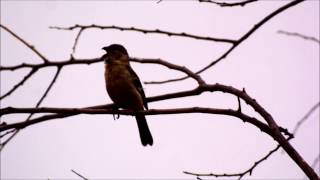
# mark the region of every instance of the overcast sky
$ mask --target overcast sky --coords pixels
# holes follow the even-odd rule
[[[275,141],[255,127],[236,118],[218,115],[192,114],[147,116],[148,123],[154,139],[154,146],[145,148],[141,145],[135,120],[129,116],[123,116],[114,121],[112,115],[82,115],[41,123],[27,128],[19,133],[1,152],[1,179],[18,178],[24,179],[45,178],[79,178],[71,170],[72,168],[87,178],[196,178],[181,173],[185,171],[204,173],[233,173],[245,171],[277,145]],[[155,1],[92,1],[1,1],[1,23],[9,28],[35,47],[48,58],[53,61],[68,60],[77,31],[61,31],[47,28],[52,25],[65,27],[81,24],[113,25],[151,29],[160,29],[175,32],[185,32],[198,35],[223,38],[238,39],[266,16],[290,1],[258,1],[242,7],[220,7],[213,4],[191,1],[173,1],[163,0],[160,4]],[[232,86],[239,89],[245,88],[248,94],[257,100],[273,117],[278,124],[292,132],[295,125],[319,99],[319,43],[277,33],[279,29],[319,38],[319,1],[307,1],[288,9],[267,22],[238,47],[225,59],[201,75],[208,83],[219,83]],[[220,43],[154,34],[144,34],[137,32],[92,29],[84,32],[81,37],[75,54],[75,58],[95,58],[103,55],[102,47],[114,43],[125,45],[131,57],[150,58],[160,58],[196,71],[213,61],[229,48],[230,44]],[[64,68],[52,90],[42,105],[48,107],[84,107],[112,103],[105,90],[103,62],[90,65],[71,66]],[[1,108],[9,106],[22,107],[34,107],[49,83],[55,71],[52,67],[40,71],[13,94],[1,101]],[[279,151],[255,168],[251,177],[256,178],[276,178],[301,179],[305,175],[288,155]],[[217,92],[205,93],[200,96],[150,103],[150,109],[189,107],[197,106],[216,108],[237,108],[237,101],[232,95]],[[319,154],[319,107],[301,127],[296,137],[291,143],[310,165]],[[1,28],[1,66],[9,66],[24,63],[41,63],[42,61],[31,51]],[[181,74],[160,66],[132,63],[134,69],[143,81],[165,80],[170,78],[181,77]],[[159,85],[144,85],[147,97],[183,90],[193,89],[196,85],[194,81],[189,79],[184,81]],[[1,72],[1,96],[29,72],[25,69],[12,72]],[[0,121],[15,122],[24,120],[27,115],[11,115],[2,117]],[[243,104],[244,112],[261,118]],[[319,173],[319,162],[315,169]]]

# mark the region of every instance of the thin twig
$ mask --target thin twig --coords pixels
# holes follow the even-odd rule
[[[39,107],[40,105],[48,94],[50,90],[51,90],[59,75],[62,69],[62,67],[58,67],[56,72],[52,80],[44,93],[36,105],[36,107]]]
[[[84,64],[88,65],[104,61],[100,58],[94,58],[92,59],[74,59],[72,62],[71,59],[59,61],[54,62],[52,61],[46,62],[48,63],[33,64],[23,63],[18,65],[12,66],[0,66],[0,71],[12,71],[24,68],[35,68],[40,69],[42,68],[56,66],[54,67],[73,65],[77,65]]]
[[[215,60],[213,61],[209,64],[196,72],[196,74],[199,74],[205,71],[219,62],[225,58],[238,46],[243,42],[258,29],[267,22],[274,17],[287,9],[304,1],[305,0],[297,0],[290,2],[274,11],[265,17],[259,22],[255,25],[254,25],[252,29],[251,29],[246,33],[239,39],[236,42],[236,43],[232,45],[230,49],[228,49],[225,53]],[[153,82],[153,84],[162,84],[172,82],[180,81],[188,78],[188,76],[184,76],[186,77],[171,79],[163,81]]]
[[[4,67],[6,66],[0,66],[0,71],[9,71],[17,70],[23,68],[34,68],[39,69],[54,66],[59,67],[73,65],[77,65],[84,64],[88,65],[96,63],[103,62],[104,61],[100,58],[95,58],[91,59],[81,59],[65,60],[61,61],[44,63],[36,64],[28,64],[24,63],[19,65]],[[204,80],[198,75],[194,73],[189,69],[183,66],[175,65],[177,64],[170,63],[161,59],[141,58],[132,58],[134,57],[130,58],[130,61],[135,62],[142,63],[157,64],[162,65],[170,69],[178,70],[179,71],[184,73],[194,79],[198,82],[199,85],[204,84]]]
[[[291,32],[280,30],[276,32],[280,33],[278,34],[283,34],[289,36],[294,36],[299,37],[303,39],[313,41],[319,44],[320,44],[320,40],[314,37],[308,36],[298,33],[295,32]]]
[[[3,134],[0,135],[0,139],[4,137],[9,134],[13,133],[17,130],[15,129],[11,129],[13,130],[8,131]],[[1,125],[0,124],[0,126],[1,126]]]
[[[245,6],[247,4],[258,1],[259,0],[247,0],[239,2],[232,3],[222,2],[218,2],[211,0],[199,0],[199,2],[203,2],[212,3],[220,6],[221,7],[226,7],[241,6]]]
[[[6,93],[0,97],[0,101],[1,100],[5,98],[10,95],[21,86],[35,73],[37,72],[38,68],[33,68],[24,78],[15,85]]]
[[[95,28],[98,29],[116,29],[122,31],[133,31],[140,32],[145,34],[149,33],[150,34],[162,34],[170,36],[174,36],[181,37],[190,38],[200,40],[212,41],[217,42],[225,43],[229,43],[233,44],[237,42],[236,41],[231,39],[222,38],[206,37],[190,34],[184,32],[180,33],[173,32],[156,29],[155,30],[151,30],[139,28],[131,27],[126,27],[111,25],[113,26],[106,26],[91,24],[93,25],[78,25],[78,24],[73,26],[67,27],[61,27],[53,26],[49,27],[52,29],[63,30],[73,30],[79,28],[83,30]]]
[[[253,164],[251,167],[244,171],[240,173],[225,173],[221,174],[211,173],[196,173],[185,171],[182,172],[189,175],[197,176],[195,177],[201,177],[203,176],[208,177],[212,176],[217,178],[218,177],[238,177],[238,179],[242,179],[246,174],[249,174],[251,176],[254,169],[255,168],[261,163],[266,160],[281,147],[279,143],[275,148],[270,151],[264,156]],[[290,137],[286,139],[289,141],[292,137]]]
[[[316,166],[318,162],[318,165],[320,166],[320,154],[318,154],[318,156],[314,160],[312,164],[312,168],[316,168]],[[319,168],[320,168],[320,167]]]
[[[15,33],[5,26],[1,24],[0,25],[1,29],[2,28],[13,36],[25,45],[30,49],[41,58],[44,62],[48,62],[49,60],[43,55],[32,45],[28,43],[23,39]]]
[[[78,43],[80,37],[84,29],[82,28],[80,28],[79,32],[78,32],[73,45],[72,50],[71,56],[74,57],[75,51],[76,51],[76,47]]]
[[[187,76],[192,78],[197,81],[200,86],[205,84],[205,81],[198,75],[193,72],[189,69],[184,66],[180,66],[172,63],[170,63],[161,59],[148,59],[136,58],[132,58],[131,61],[136,62],[142,63],[157,64],[162,65],[170,69],[172,69],[177,70],[186,74]]]
[[[53,85],[56,81],[61,71],[62,67],[58,67],[56,72],[53,78],[48,87],[42,96],[39,100],[36,105],[36,108],[38,108],[45,98],[53,86]],[[14,131],[13,133],[10,137],[3,142],[1,142],[0,147],[0,153],[6,145],[19,133],[20,129],[16,129],[15,133]],[[27,118],[25,121],[26,122],[30,120],[33,115],[33,113],[31,113]]]
[[[311,108],[296,124],[296,125],[293,131],[293,135],[294,135],[296,134],[298,130],[301,126],[308,118],[319,106],[320,108],[320,102],[317,103],[313,106]]]
[[[72,169],[71,170],[72,172],[76,174],[76,175],[80,177],[84,180],[88,180],[90,179],[86,178],[79,173]]]

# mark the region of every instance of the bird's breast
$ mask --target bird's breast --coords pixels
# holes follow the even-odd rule
[[[112,65],[114,66],[110,67],[110,65],[106,65],[105,70],[106,89],[110,97],[113,101],[114,103],[123,108],[141,110],[141,107],[143,110],[143,105],[142,98],[138,91],[136,89],[131,79],[131,77],[130,73],[126,67]]]

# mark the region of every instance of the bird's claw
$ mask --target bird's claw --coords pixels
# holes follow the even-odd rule
[[[118,113],[114,114],[113,115],[113,119],[115,120],[120,118],[120,114]],[[117,106],[113,106],[113,111],[117,111],[118,109],[118,107]]]
[[[113,114],[113,119],[115,120],[120,118],[120,114]]]

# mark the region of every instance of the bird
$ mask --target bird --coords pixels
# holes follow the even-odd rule
[[[102,57],[105,64],[105,75],[106,89],[109,96],[114,103],[117,108],[121,108],[136,111],[142,111],[146,108],[148,111],[148,106],[143,88],[141,82],[139,78],[130,65],[129,60],[129,56],[127,51],[123,45],[117,44],[112,44],[101,48],[107,52]],[[152,136],[146,120],[145,115],[137,113],[134,115],[136,120],[140,136],[140,139],[143,146],[153,145],[153,138]]]

